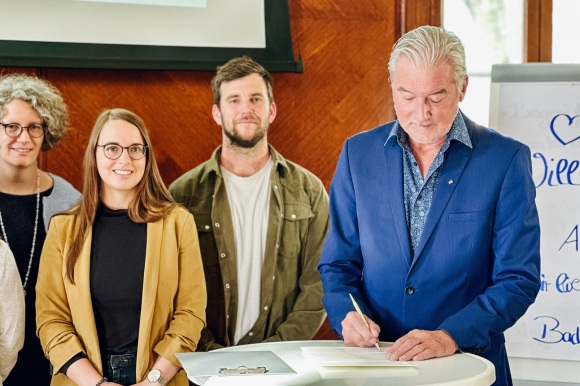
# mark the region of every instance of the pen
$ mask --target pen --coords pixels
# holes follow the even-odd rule
[[[365,317],[356,301],[352,295],[352,294],[349,293],[349,295],[357,313],[358,313],[366,327],[370,330],[370,327]],[[376,348],[380,351],[380,348],[378,342],[375,343]]]

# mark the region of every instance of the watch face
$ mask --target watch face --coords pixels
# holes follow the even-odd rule
[[[161,374],[159,370],[155,369],[154,369],[150,371],[147,377],[148,381],[151,382],[158,382],[161,377]]]

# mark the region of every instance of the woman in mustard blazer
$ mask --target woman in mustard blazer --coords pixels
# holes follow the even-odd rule
[[[94,126],[84,158],[83,200],[67,212],[52,219],[42,253],[37,288],[37,332],[43,348],[53,367],[52,385],[149,385],[189,385],[175,353],[194,351],[205,323],[206,290],[195,224],[191,214],[175,204],[162,182],[153,154],[147,130],[142,120],[133,113],[122,109],[112,109],[102,113]]]

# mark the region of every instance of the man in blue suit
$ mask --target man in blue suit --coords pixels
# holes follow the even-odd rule
[[[348,346],[372,347],[378,340],[396,342],[387,351],[388,359],[406,361],[448,356],[458,351],[475,353],[489,359],[496,367],[496,385],[511,385],[511,380],[503,333],[517,321],[534,301],[540,287],[540,233],[531,168],[530,150],[526,145],[470,121],[459,109],[468,85],[463,45],[454,34],[439,27],[423,26],[407,33],[395,45],[388,64],[397,120],[351,137],[345,142],[331,186],[330,201],[331,228],[325,243],[319,266],[324,289],[323,299],[331,324]],[[369,330],[354,310],[349,293],[357,300],[370,326]]]

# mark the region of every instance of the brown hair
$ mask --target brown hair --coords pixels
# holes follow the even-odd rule
[[[258,74],[263,78],[266,84],[269,101],[270,104],[274,102],[273,91],[273,78],[267,70],[258,63],[254,61],[248,56],[244,56],[232,59],[222,66],[218,66],[216,74],[212,80],[212,88],[214,103],[219,107],[221,96],[220,87],[222,83],[232,81],[253,74]]]
[[[128,214],[132,221],[139,223],[148,223],[158,221],[167,215],[177,205],[166,188],[159,172],[155,159],[152,146],[147,129],[141,118],[132,112],[124,109],[117,108],[104,111],[98,118],[92,130],[84,157],[83,166],[83,182],[82,197],[76,205],[64,213],[76,216],[74,226],[77,236],[67,253],[66,260],[67,276],[74,284],[74,268],[88,232],[94,221],[98,205],[100,201],[101,181],[98,171],[96,161],[97,144],[101,131],[107,122],[113,120],[123,120],[138,128],[146,146],[146,164],[143,177],[136,188],[137,193],[129,205]]]

